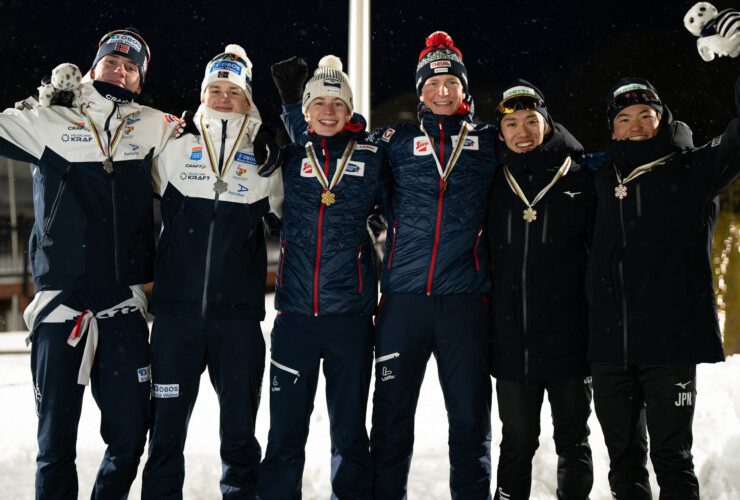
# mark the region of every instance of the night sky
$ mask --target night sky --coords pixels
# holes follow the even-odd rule
[[[414,93],[415,66],[426,36],[437,29],[447,31],[463,54],[476,107],[476,121],[490,121],[501,90],[515,77],[526,78],[543,90],[551,116],[566,126],[590,151],[601,150],[608,144],[604,102],[607,89],[622,76],[640,76],[651,80],[676,118],[689,123],[697,146],[719,134],[734,114],[733,84],[740,60],[723,58],[704,63],[696,49],[696,38],[683,28],[683,16],[695,2],[668,1],[608,2],[571,1],[567,3],[518,1],[483,1],[451,2],[447,8],[429,7],[443,3],[412,0],[373,0],[372,5],[372,125],[376,127],[415,117],[417,99]],[[90,68],[100,37],[111,30],[135,25],[152,49],[151,64],[140,102],[175,114],[198,107],[201,82],[206,63],[229,43],[242,44],[254,65],[254,98],[266,121],[276,122],[280,109],[279,97],[270,77],[270,64],[297,54],[307,59],[311,73],[322,56],[330,52],[341,57],[347,67],[347,30],[348,10],[346,1],[316,1],[208,2],[221,7],[192,2],[127,2],[103,1],[41,3],[0,0],[4,23],[0,44],[0,62],[4,68],[0,96],[6,107],[34,92],[40,78],[62,62],[75,62],[84,72]],[[714,4],[719,10],[734,5],[726,0]]]

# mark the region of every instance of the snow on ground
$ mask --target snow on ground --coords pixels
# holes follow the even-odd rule
[[[724,363],[699,366],[697,406],[694,423],[694,457],[703,497],[715,500],[740,499],[740,356],[735,354]],[[35,414],[28,353],[0,355],[0,498],[6,500],[33,498],[36,446],[35,439],[37,419]],[[449,499],[446,414],[433,358],[428,367],[418,406],[415,449],[409,481],[409,497],[413,499]],[[220,473],[218,426],[218,404],[207,375],[202,376],[200,394],[192,416],[185,452],[186,462],[185,499],[220,499],[218,484]],[[305,499],[325,499],[330,497],[329,427],[324,392],[324,380],[320,378],[307,448],[307,460],[302,491]],[[81,499],[88,496],[105,448],[99,436],[99,413],[89,391],[86,395],[79,431],[77,464]],[[556,462],[549,406],[545,397],[542,412],[542,430],[539,450],[533,460],[532,499],[555,499]],[[611,498],[607,481],[608,457],[596,416],[592,414],[590,421],[595,477],[592,500],[605,500]],[[265,386],[257,425],[259,441],[265,451],[269,422],[269,390]],[[0,351],[15,350],[24,351],[24,333],[0,334]],[[501,432],[494,395],[492,465],[495,472]],[[263,329],[267,344],[275,311],[269,311]],[[138,476],[132,488],[130,498],[139,499],[142,462]],[[656,498],[659,490],[652,475],[653,492]]]

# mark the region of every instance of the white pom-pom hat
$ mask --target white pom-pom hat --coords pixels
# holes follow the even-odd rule
[[[201,89],[201,100],[205,97],[206,88],[211,84],[218,81],[227,81],[233,83],[243,89],[249,102],[253,107],[252,94],[252,63],[248,58],[244,49],[240,46],[236,44],[230,44],[226,46],[225,51],[212,59],[207,66]]]
[[[319,62],[318,68],[314,71],[314,75],[306,84],[303,96],[302,107],[303,114],[305,114],[310,102],[319,97],[336,97],[344,101],[348,108],[351,115],[354,111],[353,100],[353,95],[347,74],[342,71],[343,67],[341,60],[337,57],[333,55],[326,55]]]

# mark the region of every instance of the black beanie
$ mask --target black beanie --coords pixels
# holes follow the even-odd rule
[[[150,51],[146,43],[136,28],[128,27],[123,30],[119,30],[113,31],[103,36],[99,44],[99,48],[94,60],[92,67],[94,68],[101,59],[107,55],[117,55],[126,57],[135,63],[139,70],[141,84],[143,84],[148,67],[150,56]]]
[[[421,51],[416,71],[416,85],[417,95],[421,95],[421,90],[425,81],[431,77],[446,74],[457,76],[462,83],[464,92],[468,93],[468,81],[467,72],[462,59],[462,55],[459,49],[455,47],[453,41],[449,35],[442,31],[438,31],[431,34],[426,40],[426,48]]]
[[[658,95],[657,91],[649,81],[644,79],[633,77],[624,77],[617,82],[609,91],[606,97],[607,116],[609,129],[613,128],[613,122],[618,113],[629,106],[641,104],[647,105],[653,108],[658,114],[663,115],[663,104]]]
[[[520,79],[516,79],[510,84],[509,84],[501,94],[501,99],[496,110],[496,124],[499,129],[501,121],[505,114],[501,109],[502,105],[508,100],[522,96],[529,96],[539,101],[536,106],[529,108],[540,113],[546,122],[552,129],[553,125],[552,120],[547,110],[543,93],[535,86],[526,80]],[[515,111],[521,109],[529,109],[517,103],[512,103]]]

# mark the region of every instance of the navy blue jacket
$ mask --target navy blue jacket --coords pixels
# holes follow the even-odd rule
[[[285,165],[283,169],[284,199],[280,258],[276,280],[275,306],[278,311],[309,315],[335,316],[340,315],[374,315],[377,302],[377,278],[375,250],[366,227],[366,218],[374,211],[379,176],[382,170],[387,170],[387,164],[382,148],[365,132],[365,119],[355,113],[350,123],[361,124],[361,129],[355,132],[347,130],[332,137],[319,136],[308,130],[294,143],[285,147]],[[305,145],[308,140],[312,143],[320,166],[331,181],[350,138],[357,141],[354,152],[342,178],[331,191],[335,196],[335,203],[326,206],[321,200],[324,189],[314,174],[306,153]],[[305,123],[286,121],[286,126],[293,134],[305,127]]]
[[[723,134],[700,148],[693,148],[690,131],[685,124],[673,121],[669,109],[664,106],[663,125],[656,137],[641,142],[615,141],[610,145],[608,159],[595,172],[597,208],[594,238],[587,276],[587,287],[590,303],[590,339],[588,357],[590,361],[616,363],[625,365],[711,362],[722,361],[724,357],[716,309],[711,262],[711,242],[719,210],[718,193],[740,173],[740,119],[731,120]],[[615,197],[617,182],[616,169],[624,179],[637,167],[658,159],[674,151],[676,155],[626,184],[627,196],[622,199]]]
[[[386,293],[441,295],[489,292],[490,286],[487,270],[487,242],[484,234],[489,192],[497,163],[495,153],[496,131],[490,125],[473,125],[445,189],[431,151],[435,150],[444,168],[454,148],[463,123],[471,121],[472,113],[447,116],[435,115],[421,105],[420,119],[432,139],[430,144],[419,125],[404,123],[376,132],[386,150],[392,167],[392,180],[384,185],[384,209],[389,226],[381,278],[381,292]]]
[[[531,203],[542,189],[550,183],[568,156],[573,160],[569,169],[535,205],[536,219],[529,223],[522,217],[526,205],[509,186],[503,168],[498,168],[490,196],[487,226],[493,284],[492,308],[493,324],[493,375],[500,380],[519,382],[542,381],[582,377],[588,374],[586,355],[588,340],[588,306],[584,289],[584,278],[595,213],[595,197],[592,173],[578,164],[583,152],[581,144],[560,124],[556,124],[541,146],[520,155],[503,146],[497,154],[501,165],[506,166]]]

